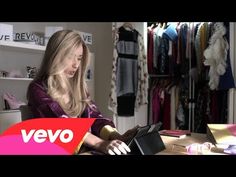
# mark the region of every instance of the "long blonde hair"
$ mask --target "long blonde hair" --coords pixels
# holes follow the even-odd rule
[[[69,30],[64,30],[56,32],[52,35],[48,42],[46,49],[41,66],[35,80],[42,80],[46,82],[48,88],[47,92],[54,100],[58,102],[64,111],[71,117],[77,117],[81,115],[85,109],[87,105],[90,105],[90,100],[88,97],[88,92],[87,85],[85,80],[85,76],[89,62],[89,50],[88,48],[77,31]],[[81,45],[82,45],[83,49],[83,57],[81,61],[80,65],[73,78],[69,80],[63,72],[66,67],[65,59],[67,56]],[[66,98],[70,97],[69,98],[69,102],[65,102]]]

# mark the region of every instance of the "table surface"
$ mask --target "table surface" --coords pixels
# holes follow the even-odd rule
[[[212,148],[212,150],[207,152],[204,152],[204,154],[200,153],[191,154],[187,152],[187,151],[186,147],[192,144],[197,143],[201,144],[209,141],[207,138],[206,134],[195,133],[191,133],[191,135],[183,138],[179,138],[167,136],[160,135],[165,145],[166,149],[154,155],[225,155],[227,154],[223,153],[223,149],[216,148]],[[93,151],[88,151],[86,152],[81,153],[78,155],[96,155],[90,152],[92,152]]]
[[[223,149],[215,148],[216,147],[211,148],[211,151],[203,151],[203,153],[198,152],[194,153],[191,153],[191,154],[187,152],[187,148],[186,147],[190,145],[195,143],[202,144],[209,141],[206,134],[195,133],[191,133],[191,135],[183,138],[179,138],[167,136],[163,136],[163,134],[161,137],[166,147],[166,149],[156,154],[157,155],[225,155],[225,153],[223,153]]]

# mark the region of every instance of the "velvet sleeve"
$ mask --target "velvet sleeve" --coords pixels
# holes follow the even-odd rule
[[[35,118],[40,118],[47,117],[54,118],[61,117],[64,115],[69,117],[63,110],[58,103],[58,102],[54,101],[47,93],[46,89],[41,82],[32,82],[29,86],[28,97],[29,101],[28,104]],[[107,118],[104,118],[103,116],[94,103],[92,103],[92,105],[86,107],[85,111],[83,113],[80,117],[83,118],[96,118],[96,119],[91,128],[91,132],[95,135],[100,137],[101,130],[106,126],[111,126],[109,127],[115,128],[115,126],[111,119]]]
[[[91,132],[95,135],[100,137],[100,133],[101,129],[105,127],[107,125],[111,126],[111,127],[115,128],[115,126],[113,122],[110,118],[104,118],[103,116],[97,107],[93,102],[91,106],[87,106],[87,107],[82,115],[82,117],[95,118],[96,118],[96,119],[91,128]]]
[[[49,96],[46,89],[43,85],[42,82],[38,82],[34,81],[30,83],[28,90],[28,104],[34,116],[34,118],[41,118],[45,117],[49,118],[56,118],[64,116],[68,116],[63,110],[60,105]]]

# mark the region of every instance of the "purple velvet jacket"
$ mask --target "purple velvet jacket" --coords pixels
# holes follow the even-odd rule
[[[41,81],[34,81],[30,83],[28,90],[28,105],[30,108],[34,116],[34,118],[46,118],[44,117],[51,118],[58,118],[63,116],[61,115],[65,115],[69,117],[64,111],[58,103],[58,102],[54,101],[47,93],[47,88],[45,84]],[[100,135],[100,131],[105,125],[109,125],[113,127],[115,127],[114,123],[109,119],[108,118],[104,118],[93,102],[92,108],[94,109],[91,109],[88,105],[82,115],[79,117],[86,118],[96,118],[96,119],[91,128],[91,132],[95,135],[98,136]]]

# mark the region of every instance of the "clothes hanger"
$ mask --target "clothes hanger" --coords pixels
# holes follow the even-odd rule
[[[149,21],[148,26],[151,30],[152,27],[153,29],[154,23],[150,23]]]
[[[166,23],[165,21],[162,25],[162,29],[165,29],[166,27]]]
[[[125,22],[122,26],[127,29],[134,30],[134,29],[133,25],[129,22]]]

